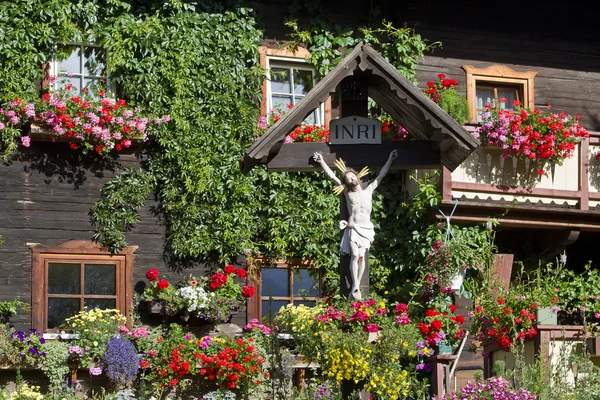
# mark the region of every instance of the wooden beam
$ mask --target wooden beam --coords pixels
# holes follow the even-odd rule
[[[282,144],[280,150],[268,161],[268,170],[273,172],[290,171],[321,171],[320,167],[313,161],[313,153],[318,152],[323,154],[325,161],[329,166],[334,167],[334,162],[337,157],[344,160],[348,166],[360,170],[366,165],[373,169],[379,169],[385,164],[392,150],[398,150],[398,156],[392,165],[391,170],[421,168],[430,169],[439,168],[441,160],[439,151],[433,150],[431,141],[398,141],[396,142],[383,142],[378,145],[330,145],[326,143],[296,143]]]

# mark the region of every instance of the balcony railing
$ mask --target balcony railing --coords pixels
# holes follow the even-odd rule
[[[503,158],[501,150],[496,148],[478,148],[454,171],[442,169],[439,185],[443,198],[442,208],[452,205],[454,200],[459,198],[459,216],[455,220],[479,222],[503,209],[512,209],[504,221],[510,225],[521,226],[528,224],[557,228],[600,230],[600,213],[586,211],[600,211],[600,161],[595,158],[600,152],[600,132],[590,132],[590,138],[583,141],[578,145],[573,157],[565,160],[562,165],[546,165],[537,161],[523,160],[515,158]],[[416,175],[422,178],[430,171],[420,170]],[[464,126],[469,131],[475,131],[476,125]],[[537,173],[541,168],[549,172],[543,175]],[[546,222],[547,217],[551,212],[553,217]]]

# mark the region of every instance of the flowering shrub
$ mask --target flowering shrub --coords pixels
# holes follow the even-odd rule
[[[534,299],[521,295],[513,294],[496,298],[485,298],[475,305],[471,314],[473,318],[472,332],[477,332],[474,337],[475,340],[479,341],[484,345],[495,343],[503,349],[509,351],[515,340],[523,341],[527,338],[533,337],[537,332],[534,326],[536,319],[536,312],[538,305]]]
[[[246,338],[216,337],[209,343],[205,354],[200,354],[200,360],[202,364],[199,374],[209,380],[216,382],[219,388],[235,389],[236,388],[248,388],[254,385],[262,383],[258,379],[262,372],[262,366],[264,363],[264,359],[259,351],[255,348],[253,338]]]
[[[26,103],[18,98],[16,98],[6,106],[4,108],[0,107],[0,136],[2,140],[2,144],[5,150],[2,158],[5,162],[8,156],[21,144],[28,148],[30,144],[30,137],[26,136],[22,136],[22,130],[24,125],[35,116],[35,104],[31,103]]]
[[[503,109],[506,99],[502,98],[499,101],[499,107],[494,107],[490,104],[485,105],[487,110],[482,116],[482,126],[472,134],[479,139],[484,146],[496,146],[502,149],[504,158],[513,156],[522,159],[537,160],[554,162],[561,165],[565,158],[570,158],[574,153],[576,145],[585,138],[589,137],[589,133],[584,129],[579,120],[579,114],[573,117],[562,113],[543,113],[538,108],[532,111],[521,107],[518,100],[513,101],[513,106],[517,109],[516,113]],[[538,174],[543,175],[545,170],[539,169]]]
[[[163,337],[159,336],[153,340],[154,343],[147,349],[140,363],[140,367],[143,371],[142,378],[147,381],[159,398],[162,391],[166,388],[180,386],[184,387],[189,383],[184,379],[189,375],[197,373],[198,360],[212,339],[209,337],[199,339],[190,333],[184,333],[181,327],[173,323]]]
[[[434,400],[501,400],[505,399],[516,400],[536,400],[538,396],[524,389],[515,390],[510,383],[501,377],[493,377],[488,380],[475,383],[468,382],[458,393],[453,392],[439,397],[434,397]]]
[[[438,81],[436,82],[430,81],[426,82],[427,88],[422,91],[433,101],[437,103],[440,99],[443,93],[454,88],[454,87],[458,86],[458,82],[454,79],[447,79],[446,75],[441,72],[438,76]]]
[[[96,309],[81,311],[76,315],[67,319],[65,323],[69,329],[79,334],[79,338],[68,349],[71,361],[80,363],[83,367],[88,368],[91,375],[100,375],[102,372],[101,363],[101,359],[107,348],[108,340],[119,332],[119,327],[126,323],[126,317],[121,314],[119,310],[113,309]]]
[[[417,375],[421,373],[417,368],[430,353],[424,352],[418,353],[417,343],[422,339],[416,324],[410,324],[408,305],[400,303],[395,305],[389,310],[384,300],[373,297],[362,301],[351,302],[344,300],[328,305],[319,302],[315,308],[309,308],[303,305],[295,306],[289,305],[281,309],[275,320],[281,330],[292,333],[297,350],[310,360],[314,360],[321,366],[324,377],[337,382],[351,380],[373,392],[392,398],[401,398],[407,390],[415,394],[427,389],[427,385]]]
[[[285,143],[299,142],[329,142],[330,136],[330,131],[323,126],[306,124],[303,124],[295,128],[290,134],[286,136]]]
[[[18,386],[17,390],[5,398],[8,400],[27,400],[31,399],[36,400],[44,400],[45,396],[40,392],[40,386],[30,386],[26,383]],[[0,395],[2,395],[1,391]]]
[[[436,82],[431,81],[426,83],[427,88],[422,91],[434,102],[454,119],[461,124],[470,119],[470,112],[467,100],[464,96],[459,96],[456,90],[458,83],[455,79],[448,79],[445,74],[440,73]]]
[[[122,335],[116,335],[108,340],[106,351],[102,356],[101,361],[104,372],[112,383],[118,387],[131,384],[137,378],[140,360],[135,347],[132,342]]]
[[[11,333],[10,337],[12,340],[12,345],[18,349],[20,358],[22,362],[34,366],[41,362],[47,356],[43,349],[45,342],[45,340],[40,332],[33,328],[26,333],[22,331],[16,331]]]
[[[387,114],[383,114],[378,118],[382,123],[382,141],[401,141],[407,139],[409,135],[409,133],[404,127],[394,120]]]

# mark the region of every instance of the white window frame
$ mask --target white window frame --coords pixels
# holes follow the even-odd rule
[[[53,88],[57,88],[62,78],[79,78],[80,80],[79,92],[85,88],[85,79],[88,78],[100,80],[100,79],[104,79],[106,83],[106,90],[115,95],[116,89],[115,85],[110,82],[109,73],[109,66],[107,62],[106,67],[106,75],[102,76],[101,75],[85,74],[84,71],[84,61],[85,57],[83,56],[86,48],[96,48],[106,52],[100,45],[94,44],[70,43],[67,47],[73,47],[75,51],[80,50],[81,54],[79,58],[80,64],[80,72],[78,73],[69,71],[65,72],[60,72],[59,67],[60,61],[53,59],[50,64],[50,75],[56,77],[56,82],[52,84]],[[67,74],[71,72],[71,77]]]
[[[272,100],[271,77],[271,69],[273,63],[275,68],[285,68],[302,70],[311,72],[313,76],[313,81],[315,85],[317,82],[315,78],[315,69],[303,59],[291,57],[271,56],[266,56],[266,86],[267,114],[269,114],[273,108]],[[316,114],[315,123],[322,126],[326,125],[326,121],[324,121],[325,111],[324,103],[321,103],[319,107],[316,110]],[[295,100],[304,98],[307,95],[299,95],[291,92],[292,102],[294,106],[301,100]],[[293,86],[293,74],[290,74],[290,79],[292,79],[292,88]],[[291,95],[288,93],[280,93],[283,95]]]

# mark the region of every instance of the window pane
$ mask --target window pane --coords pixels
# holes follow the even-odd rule
[[[81,83],[81,79],[82,78],[73,76],[73,77],[60,76],[58,80],[59,86],[62,87],[67,86],[65,85],[70,84],[73,86],[74,90],[71,91],[72,94],[78,94],[80,93]]]
[[[77,314],[80,310],[80,299],[60,298],[49,298],[48,301],[48,321],[47,319],[49,329],[57,328],[60,325],[65,321],[65,319]]]
[[[493,88],[487,87],[480,87],[478,86],[476,90],[476,97],[477,101],[476,108],[484,108],[486,104],[493,104],[494,102],[494,93]]]
[[[274,300],[270,302],[269,300],[262,300],[262,322],[269,322],[269,314],[271,314],[271,318],[278,314],[280,308],[290,303],[286,300]]]
[[[512,104],[513,101],[517,99],[516,92],[516,88],[512,87],[507,87],[503,88],[497,88],[499,98],[505,98],[506,102],[504,103],[503,108],[509,110],[514,110],[515,108]]]
[[[103,295],[116,295],[116,265],[112,264],[84,264],[84,294]]]
[[[98,77],[98,79],[89,78],[85,78],[84,81],[84,88],[90,89],[89,90],[93,98],[95,93],[105,87],[105,86]]]
[[[311,71],[301,70],[294,69],[294,94],[305,94],[313,88],[313,77]]]
[[[310,114],[307,117],[303,122],[307,124],[316,125],[314,124],[321,125],[322,125],[317,117],[318,115],[317,111],[315,111]]]
[[[272,68],[270,73],[271,85],[271,92],[284,93],[291,93],[290,69],[276,68]]]
[[[287,105],[292,104],[293,104],[292,98],[291,96],[279,95],[274,95],[273,94],[271,104],[272,102],[272,108],[277,109],[280,111],[287,111]]]
[[[104,53],[100,48],[94,47],[85,47],[84,54],[84,74],[87,75],[106,76],[106,62],[105,58]]]
[[[81,47],[74,47],[70,55],[66,60],[58,61],[57,65],[58,69],[57,73],[65,74],[69,72],[79,74],[81,73]]]
[[[48,263],[48,294],[80,294],[80,263]]]
[[[84,299],[84,308],[90,310],[94,308],[107,309],[115,309],[116,307],[116,300],[114,299],[100,299],[92,298],[94,299],[86,298],[88,299]]]
[[[261,296],[266,297],[270,296],[277,297],[290,297],[289,284],[288,269],[274,268],[265,268],[261,270],[262,280],[262,285]]]
[[[309,269],[295,269],[294,272],[293,282],[294,292],[294,297],[319,297],[319,288],[318,271],[313,269],[312,274]]]
[[[306,300],[304,301],[294,301],[294,305],[298,305],[303,304],[308,307],[312,307],[311,308],[316,306],[316,301],[310,301]]]

